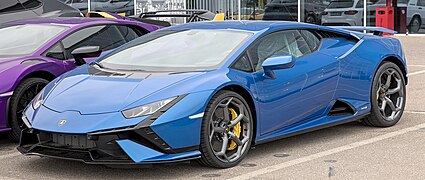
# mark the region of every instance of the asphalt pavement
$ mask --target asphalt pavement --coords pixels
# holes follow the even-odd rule
[[[355,122],[316,131],[256,146],[255,149],[251,149],[244,161],[236,167],[228,169],[214,169],[202,166],[196,163],[189,163],[165,165],[158,165],[151,167],[124,169],[115,169],[99,165],[88,165],[78,162],[20,155],[14,148],[18,145],[7,140],[4,134],[0,134],[0,179],[152,179],[272,179],[425,179],[425,103],[425,59],[425,37],[396,37],[402,41],[408,62],[409,80],[406,109],[401,120],[396,126],[388,128],[379,128],[367,127]]]

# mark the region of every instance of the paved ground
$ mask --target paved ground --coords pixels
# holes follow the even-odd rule
[[[202,167],[197,164],[165,165],[141,169],[112,169],[107,167],[38,157],[26,157],[21,155],[14,150],[16,144],[9,142],[4,138],[4,134],[0,134],[0,179],[54,179],[58,178],[75,179],[138,179],[142,178],[153,179],[254,179],[258,178],[265,179],[425,179],[425,107],[424,103],[425,83],[425,60],[421,57],[425,57],[425,37],[397,37],[403,42],[409,66],[410,78],[406,111],[400,123],[390,128],[376,128],[366,127],[356,123],[350,123],[257,146],[256,149],[251,150],[246,159],[239,166],[230,169],[220,170]]]

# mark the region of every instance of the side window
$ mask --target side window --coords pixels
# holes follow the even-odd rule
[[[118,29],[115,25],[102,25],[100,26],[94,26],[82,29],[70,35],[62,40],[66,55],[66,57],[72,57],[71,52],[77,48],[85,46],[100,46],[102,51],[107,51],[115,48],[126,43],[126,41]]]
[[[2,2],[0,4],[0,14],[9,13],[9,12],[20,11],[24,10],[24,8],[21,3],[20,3],[16,0],[1,0]]]
[[[245,54],[239,58],[232,66],[233,69],[234,67],[234,69],[246,72],[252,72],[253,70],[250,62],[246,54]]]
[[[20,1],[25,8],[30,9],[36,8],[42,5],[42,3],[40,1],[36,0],[20,0]]]
[[[249,56],[252,61],[252,63],[257,71],[262,69],[261,64],[268,58],[273,56],[286,55],[291,55],[298,58],[306,54],[311,53],[311,50],[298,30],[286,30],[284,31],[276,32],[268,35],[264,37],[255,43],[248,51]]]
[[[425,0],[418,0],[417,5],[420,6],[425,6]]]
[[[64,53],[63,50],[61,42],[59,42],[57,43],[44,53],[43,56],[52,58],[60,60],[65,60],[66,58]]]
[[[307,44],[312,52],[318,49],[321,43],[321,41],[317,35],[310,31],[306,30],[302,30],[300,31]]]
[[[123,36],[127,42],[137,38],[147,33],[147,31],[143,29],[138,29],[135,27],[120,25],[121,26],[117,26]]]

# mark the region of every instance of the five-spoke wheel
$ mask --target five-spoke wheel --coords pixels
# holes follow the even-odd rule
[[[380,66],[375,75],[372,86],[371,105],[372,103],[371,115],[362,121],[366,124],[373,126],[386,127],[391,126],[397,123],[401,117],[404,110],[406,93],[404,76],[398,66],[393,63],[389,62],[385,62]]]
[[[250,109],[246,101],[238,94],[231,91],[221,91],[214,96],[214,97],[210,102],[205,113],[201,136],[201,147],[202,155],[201,162],[209,166],[221,168],[231,167],[239,163],[249,150],[253,132],[252,118]]]

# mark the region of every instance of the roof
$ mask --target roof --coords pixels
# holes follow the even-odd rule
[[[182,24],[167,28],[164,28],[164,30],[174,30],[197,29],[212,29],[231,30],[248,31],[246,32],[261,33],[268,32],[276,30],[285,29],[318,29],[330,31],[347,35],[348,36],[352,36],[357,39],[360,39],[363,35],[363,34],[350,31],[339,28],[335,28],[305,23],[289,21],[254,21],[250,20],[244,21],[235,21],[229,20],[231,21],[204,21],[192,23]]]
[[[73,17],[58,17],[54,18],[38,18],[23,20],[14,21],[6,23],[4,24],[6,25],[27,24],[51,24],[67,26],[75,26],[90,23],[88,24],[109,23],[116,23],[120,21],[120,20],[101,18],[93,18]]]
[[[168,29],[176,29],[174,30],[183,29],[233,29],[245,31],[261,31],[269,28],[272,29],[275,27],[282,28],[318,28],[318,26],[316,25],[309,24],[296,22],[286,21],[235,21],[229,20],[231,21],[205,21],[193,23],[184,24],[175,26]]]

